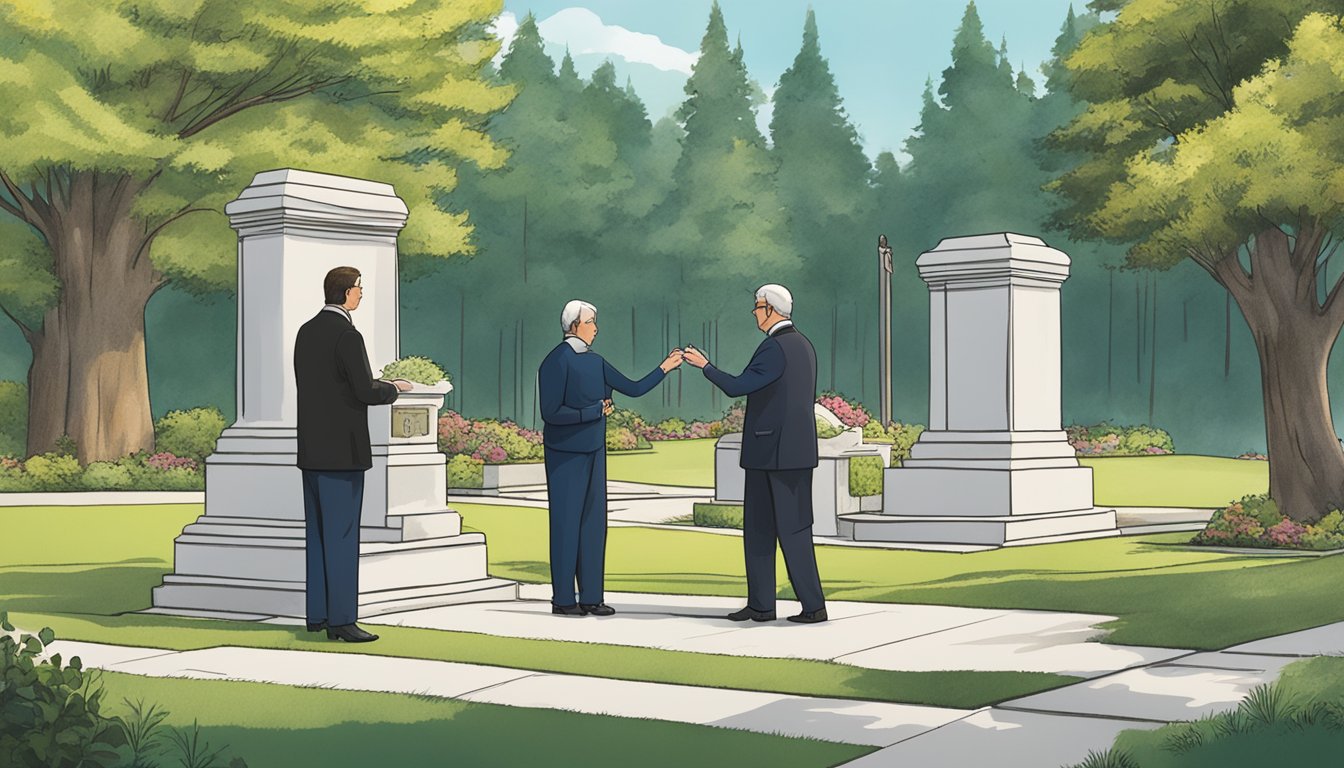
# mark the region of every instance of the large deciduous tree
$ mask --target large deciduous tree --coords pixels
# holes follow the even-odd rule
[[[1053,138],[1056,145],[1087,157],[1053,184],[1064,200],[1056,221],[1081,236],[1133,243],[1127,257],[1132,265],[1162,269],[1189,258],[1229,292],[1243,313],[1256,343],[1261,368],[1271,493],[1286,514],[1307,521],[1344,504],[1344,457],[1331,418],[1326,379],[1326,361],[1344,323],[1344,279],[1320,287],[1340,232],[1344,183],[1344,28],[1338,3],[1297,0],[1215,0],[1196,7],[1157,0],[1136,0],[1119,6],[1118,17],[1089,34],[1067,62],[1073,93],[1090,106]]]
[[[338,4],[273,3],[254,0],[151,0],[147,2],[70,0],[0,5],[0,211],[6,278],[0,286],[0,305],[31,345],[28,452],[48,450],[64,434],[75,440],[82,461],[112,459],[153,446],[144,343],[144,312],[151,295],[168,283],[217,288],[233,285],[235,250],[220,210],[258,171],[287,166],[390,181],[413,211],[400,243],[404,253],[444,256],[470,251],[468,216],[439,208],[434,201],[456,185],[457,167],[465,160],[492,167],[505,155],[482,131],[483,120],[506,105],[512,90],[487,83],[481,71],[499,47],[485,26],[500,9],[500,0],[412,0],[396,3],[355,0]]]

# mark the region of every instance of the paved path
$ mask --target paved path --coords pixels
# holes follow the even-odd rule
[[[665,720],[879,747],[877,751],[849,764],[858,768],[979,765],[991,754],[996,768],[1068,766],[1109,747],[1118,731],[1135,728],[1155,728],[1168,721],[1191,720],[1236,706],[1255,686],[1274,681],[1285,665],[1301,657],[1344,653],[1344,622],[1207,653],[1165,651],[1172,656],[1096,677],[1074,685],[1006,702],[996,707],[966,710],[627,681],[469,664],[365,655],[226,647],[182,652],[58,640],[50,651],[80,657],[87,666],[146,676],[242,680],[290,685],[416,694],[517,706]],[[855,619],[878,616],[933,620],[951,608],[932,606],[880,606],[896,612],[854,612],[856,604],[832,604],[842,618],[816,627],[771,625],[704,635],[708,638],[738,635],[740,642],[723,645],[745,655],[770,655],[745,652],[750,634],[760,638],[756,650],[793,648],[797,638],[808,638],[819,647],[838,647],[834,628],[873,633],[881,640],[890,627],[860,625]],[[626,609],[616,617],[571,619],[546,616],[557,636],[585,630],[605,634],[604,643],[634,631],[620,621],[659,623],[662,632],[717,619],[684,615],[687,597],[642,595],[613,597],[613,603]],[[1025,630],[1016,641],[1025,654],[1039,646],[1060,647]],[[907,646],[905,656],[934,659],[938,649],[912,650]],[[927,661],[910,663],[929,668],[957,667],[961,660],[944,665]],[[712,598],[692,598],[706,609],[723,607]],[[972,645],[984,652],[995,644]]]
[[[607,593],[605,600],[619,611],[612,617],[564,619],[551,614],[549,585],[522,585],[520,601],[448,606],[373,617],[367,623],[470,632],[499,636],[584,642],[725,655],[829,661],[872,669],[914,671],[955,670],[1050,672],[1090,678],[1191,653],[1183,650],[1111,645],[1092,641],[1105,634],[1097,628],[1115,617],[1087,614],[842,601],[828,600],[828,623],[802,626],[784,618],[801,610],[795,601],[780,601],[775,623],[731,622],[724,615],[744,605],[740,598],[623,593]]]

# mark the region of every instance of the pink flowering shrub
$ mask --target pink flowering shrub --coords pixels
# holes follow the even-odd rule
[[[524,428],[510,421],[483,420],[475,421],[469,420],[449,409],[438,420],[438,444],[441,451],[451,456],[468,455],[486,464],[524,463],[541,461],[543,457],[541,432]]]
[[[1071,425],[1066,428],[1067,438],[1078,456],[1134,456],[1174,454],[1174,445],[1169,434],[1164,430],[1145,425],[1135,426],[1119,426],[1106,422],[1090,426]]]
[[[194,472],[199,466],[194,459],[187,457],[180,457],[168,452],[160,452],[147,457],[144,463],[148,467],[162,471],[166,471],[174,469],[186,469]]]
[[[1332,511],[1315,523],[1304,525],[1281,514],[1275,502],[1266,495],[1245,497],[1214,513],[1207,526],[1190,541],[1195,545],[1267,548],[1289,548],[1315,550],[1344,548],[1344,512]]]
[[[826,392],[815,401],[830,411],[847,427],[863,427],[872,419],[871,415],[859,401],[847,400],[842,396],[836,393]]]

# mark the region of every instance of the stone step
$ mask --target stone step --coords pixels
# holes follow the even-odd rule
[[[200,576],[166,575],[162,585],[154,589],[154,613],[226,618],[238,615],[283,617],[298,620],[305,619],[305,585],[303,581],[271,581],[252,579]],[[485,576],[455,582],[388,589],[361,589],[358,600],[360,618],[414,610],[470,603],[517,600],[517,582]],[[201,605],[217,606],[212,610],[200,610]]]
[[[840,533],[858,541],[869,540],[910,543],[997,546],[1019,545],[1118,535],[1114,509],[1094,509],[1030,515],[963,517],[929,515],[913,516],[862,513],[839,516]]]

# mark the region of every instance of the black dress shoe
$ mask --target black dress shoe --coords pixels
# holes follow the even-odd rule
[[[337,639],[352,643],[358,643],[369,642],[377,640],[378,636],[367,632],[354,624],[336,626],[327,628],[327,635],[328,639]]]
[[[577,605],[561,606],[552,604],[552,614],[568,616],[585,616],[585,610]]]
[[[727,615],[727,618],[734,621],[745,621],[749,619],[758,622],[764,622],[776,620],[776,611],[759,611],[748,606]]]
[[[315,623],[310,622],[305,625],[308,632],[320,632],[328,626],[326,620],[321,622]]]
[[[799,623],[820,623],[828,620],[827,611],[824,607],[812,612],[804,611],[797,615],[788,617],[788,621]]]
[[[585,614],[600,616],[609,616],[615,613],[615,609],[604,603],[598,604],[580,604],[579,606]]]

